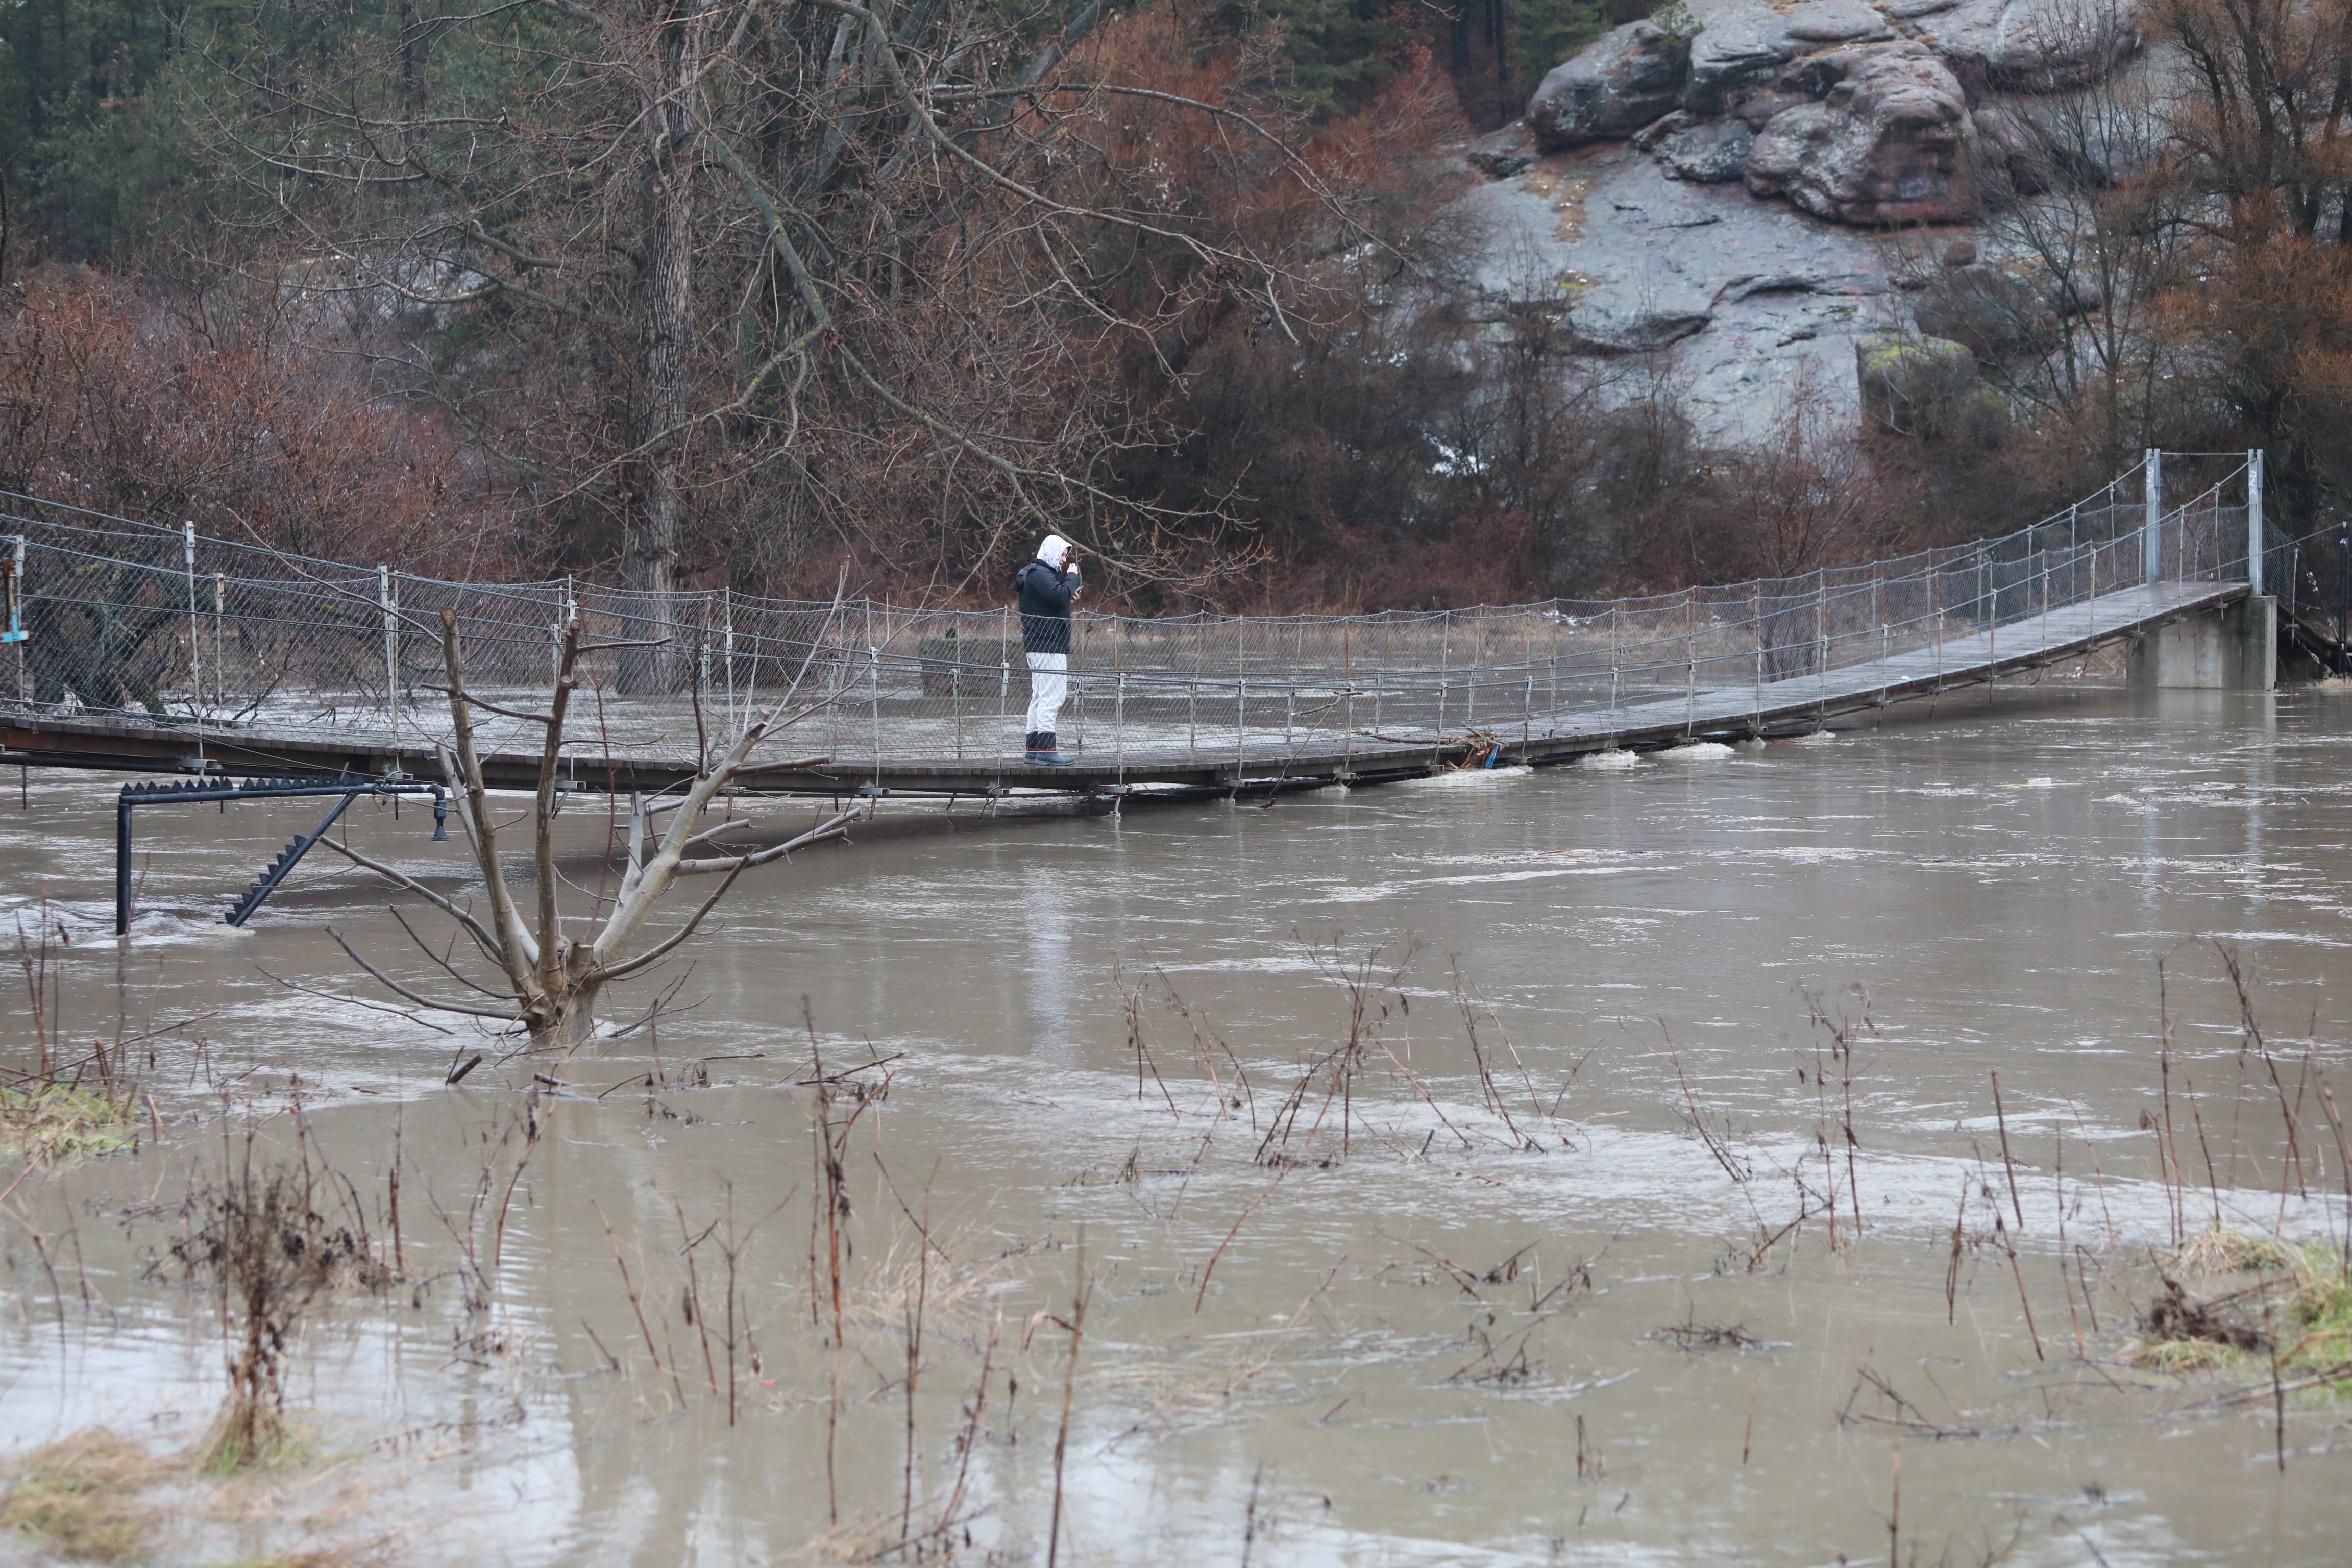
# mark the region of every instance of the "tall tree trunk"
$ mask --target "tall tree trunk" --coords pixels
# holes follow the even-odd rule
[[[686,421],[688,408],[688,360],[693,337],[691,268],[694,220],[693,153],[682,94],[691,89],[696,62],[692,36],[700,26],[681,0],[660,0],[651,9],[644,79],[646,153],[641,174],[641,242],[634,311],[638,363],[632,437],[635,448],[624,516],[623,574],[625,586],[666,600],[676,592],[680,536],[685,511]],[[631,687],[667,689],[686,650],[673,646],[638,661]]]

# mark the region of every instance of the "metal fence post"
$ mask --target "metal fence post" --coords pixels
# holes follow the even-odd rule
[[[1880,566],[1874,563],[1872,580],[1872,618],[1878,622],[1880,648],[1881,690],[1880,705],[1884,707],[1890,679],[1888,662],[1891,658],[1891,632],[1890,618],[1885,606]]]
[[[1195,668],[1192,679],[1188,685],[1188,759],[1196,759],[1198,752],[1198,700],[1204,667],[1207,626],[1204,620],[1195,626]]]
[[[868,654],[869,705],[876,785],[878,789],[881,766],[881,745],[879,720],[878,647],[874,641],[872,600],[866,601],[866,637]]]
[[[1475,729],[1475,700],[1478,674],[1482,667],[1481,656],[1484,651],[1484,623],[1481,617],[1475,624],[1479,630],[1478,643],[1474,647],[1472,660],[1465,668],[1465,732]]]
[[[396,779],[404,775],[399,757],[400,731],[397,668],[397,627],[396,603],[389,565],[379,564],[379,602],[382,614],[388,712],[390,716],[392,748],[386,776]]]
[[[1086,719],[1086,700],[1087,683],[1080,672],[1083,665],[1081,651],[1090,622],[1074,610],[1071,618],[1071,645],[1068,658],[1068,700],[1072,710],[1073,730],[1077,738],[1079,749],[1084,750],[1087,742]]]
[[[1759,581],[1751,589],[1751,616],[1756,644],[1752,722],[1760,730],[1762,700],[1761,688],[1764,682],[1766,644],[1761,607],[1761,585]]]
[[[1940,566],[1937,552],[1931,548],[1928,557],[1927,572],[1930,593],[1930,607],[1929,619],[1934,655],[1935,693],[1941,693],[1942,660],[1941,634],[1943,614],[1940,603]]]
[[[1523,762],[1531,739],[1533,672],[1535,660],[1529,640],[1530,630],[1523,620],[1522,624],[1523,708],[1522,740]]]
[[[0,563],[0,571],[6,574],[7,621],[5,640],[13,645],[16,657],[16,693],[18,701],[29,707],[34,694],[26,647],[29,634],[23,624],[27,542],[21,532],[13,538],[6,559]],[[20,765],[20,808],[26,805],[25,784],[27,771]]]
[[[2249,451],[2247,457],[2248,487],[2248,578],[2251,595],[2263,596],[2265,591],[2264,561],[2264,451],[2257,447]]]
[[[2069,537],[2070,597],[2081,596],[2081,560],[2078,541],[2079,501],[2069,506]]]
[[[720,590],[724,675],[730,734],[736,732],[739,727],[737,717],[734,676],[734,648],[735,636],[732,616],[731,586],[722,585]]]
[[[1612,750],[1615,749],[1617,735],[1617,714],[1620,698],[1622,648],[1620,640],[1619,619],[1620,606],[1612,602],[1610,607],[1609,631],[1611,663],[1609,742]]]
[[[1236,646],[1236,702],[1235,785],[1240,784],[1244,763],[1244,752],[1246,711],[1246,667],[1245,620],[1235,618]]]
[[[1306,625],[1303,620],[1297,624],[1294,657],[1286,695],[1286,746],[1295,745],[1294,732],[1297,683],[1305,664],[1304,646]]]
[[[1236,673],[1236,710],[1235,770],[1234,782],[1237,786],[1242,780],[1245,760],[1244,750],[1246,696],[1246,675]]]
[[[1355,696],[1352,675],[1352,621],[1342,623],[1343,643],[1343,744],[1342,774],[1352,776],[1353,704]]]
[[[1979,599],[1983,601],[1988,639],[1988,689],[1997,687],[1998,670],[1997,635],[1998,629],[1998,596],[1993,587],[1989,551],[1980,545],[1979,552]]]
[[[573,579],[568,575],[564,578],[558,615],[550,628],[551,688],[561,676],[561,648],[565,626],[573,617]]]
[[[1549,610],[1549,671],[1547,734],[1549,739],[1558,737],[1560,720],[1560,706],[1559,686],[1559,648],[1563,617],[1559,602],[1556,597]]]
[[[695,653],[694,683],[690,691],[691,700],[698,704],[711,688],[713,649],[710,621],[713,604],[711,595],[702,595],[700,624],[698,633]],[[706,756],[700,764],[706,768],[709,764]]]
[[[1441,657],[1435,735],[1442,742],[1444,732],[1444,723],[1447,695],[1447,677],[1450,667],[1450,611],[1441,612],[1440,631]]]
[[[199,617],[194,582],[195,532],[193,520],[184,521],[184,556],[188,616],[188,648],[190,658],[191,706],[201,737],[204,717],[201,673]],[[199,757],[203,753],[199,739]]]
[[[1830,642],[1826,616],[1826,568],[1817,568],[1817,646],[1816,652],[1818,704],[1822,723],[1826,723],[1827,680],[1830,655]]]
[[[2146,450],[2144,485],[2146,505],[2143,546],[2144,582],[2151,586],[2158,582],[2161,571],[2162,456],[2160,448],[2152,447]]]
[[[1696,588],[1685,589],[1685,738],[1693,733],[1695,722],[1695,672]]]

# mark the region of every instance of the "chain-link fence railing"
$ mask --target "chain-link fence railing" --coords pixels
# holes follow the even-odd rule
[[[775,745],[837,764],[1006,760],[1022,753],[1029,681],[1016,613],[761,600],[719,590],[653,595],[577,583],[458,584],[308,559],[19,497],[0,497],[0,531],[17,536],[10,584],[16,639],[0,651],[0,705],[46,715],[97,717],[260,742],[331,735],[394,752],[447,737],[440,612],[455,613],[465,642],[468,686],[488,703],[520,712],[543,706],[566,623],[576,616],[588,646],[566,752],[583,763],[601,755],[694,759],[790,690],[805,715]],[[1792,577],[1630,599],[1344,616],[1076,616],[1062,737],[1091,764],[1129,766],[1318,754],[1484,733],[1510,743],[1647,726],[1679,702],[1689,715],[1787,712],[1817,687],[1823,708],[1877,676],[1975,668],[2080,642],[2106,603],[2130,616],[2132,590],[2244,580],[2255,466],[2246,462],[2186,497],[2165,497],[2154,459],[2081,503],[2001,538]],[[540,746],[529,720],[482,713],[484,749]],[[2297,569],[2274,545],[2263,552],[2273,579]]]

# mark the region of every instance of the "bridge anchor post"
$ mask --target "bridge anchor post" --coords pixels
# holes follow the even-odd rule
[[[2268,691],[2276,688],[2277,599],[2268,595],[2249,595],[2222,606],[2198,612],[2140,632],[2127,643],[2127,682],[2133,689],[2175,689]]]

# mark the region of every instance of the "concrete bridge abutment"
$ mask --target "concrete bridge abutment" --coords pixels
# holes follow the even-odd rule
[[[2257,595],[2147,628],[2132,637],[2127,646],[2127,682],[2133,689],[2176,689],[2269,690],[2276,687],[2277,602],[2272,595]]]

